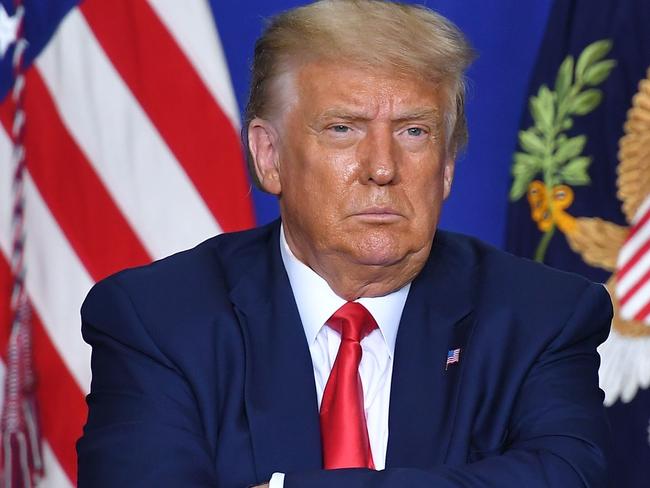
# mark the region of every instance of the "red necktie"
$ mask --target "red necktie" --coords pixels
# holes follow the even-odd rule
[[[362,467],[374,469],[364,411],[364,401],[361,381],[358,369],[362,355],[360,341],[378,326],[366,307],[358,303],[348,302],[337,310],[327,322],[328,326],[341,333],[341,343],[323,395],[320,412],[320,420],[323,450],[323,463],[325,469]]]

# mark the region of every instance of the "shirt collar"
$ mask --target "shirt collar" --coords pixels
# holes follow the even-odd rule
[[[337,309],[347,301],[335,294],[324,279],[297,258],[290,249],[286,240],[283,226],[281,226],[280,239],[280,247],[283,263],[287,273],[308,342],[311,346],[325,323]],[[393,358],[398,328],[402,313],[410,287],[409,283],[400,289],[387,295],[379,297],[366,297],[355,300],[368,309],[377,323],[388,349],[390,357]]]

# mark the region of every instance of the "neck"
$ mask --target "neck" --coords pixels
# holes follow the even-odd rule
[[[421,266],[417,266],[397,264],[386,267],[382,266],[366,266],[362,265],[354,266],[346,265],[338,267],[331,262],[319,263],[309,266],[318,274],[325,279],[332,290],[341,297],[349,301],[353,301],[359,298],[384,296],[399,290],[413,280],[420,271]]]
[[[296,258],[309,267],[326,281],[331,289],[340,297],[349,301],[353,301],[359,298],[385,296],[400,289],[412,281],[419,273],[427,260],[431,247],[431,243],[418,251],[408,254],[397,262],[385,264],[368,264],[357,262],[345,255],[341,255],[334,252],[314,251],[309,248],[303,250],[293,242],[290,233],[284,233],[288,246]]]

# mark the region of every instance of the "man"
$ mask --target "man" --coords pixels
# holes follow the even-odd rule
[[[91,291],[82,309],[84,337],[93,347],[89,419],[79,446],[79,486],[150,486],[243,487],[266,483],[288,487],[569,487],[606,485],[607,433],[597,381],[597,345],[605,339],[611,317],[610,302],[602,286],[510,256],[465,237],[436,230],[441,206],[450,191],[456,154],[465,142],[463,73],[473,54],[460,32],[449,22],[425,8],[371,0],[324,0],[275,17],[256,46],[251,97],[247,112],[247,137],[252,171],[262,189],[279,197],[282,221],[248,232],[218,236],[191,250],[139,269],[126,271],[101,282]]]

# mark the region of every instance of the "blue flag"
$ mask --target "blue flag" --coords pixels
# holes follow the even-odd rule
[[[21,14],[13,0],[0,0],[0,42],[0,101],[4,99],[14,82],[14,70],[12,66],[12,61],[16,44],[9,34],[20,34],[28,41],[23,57],[23,67],[28,67],[34,60],[45,46],[57,28],[61,20],[69,10],[79,3],[79,0],[26,0],[22,2],[25,14]],[[18,27],[19,20],[22,20],[22,28],[25,32],[17,33],[13,27]],[[24,19],[18,18],[24,15]]]
[[[513,163],[506,241],[508,250],[558,268],[579,273],[595,281],[606,283],[616,307],[611,336],[599,350],[602,360],[600,377],[614,438],[612,476],[614,486],[646,487],[650,478],[650,389],[650,241],[650,121],[650,33],[650,3],[646,0],[557,0],[554,5],[530,84],[530,102],[524,113]]]

